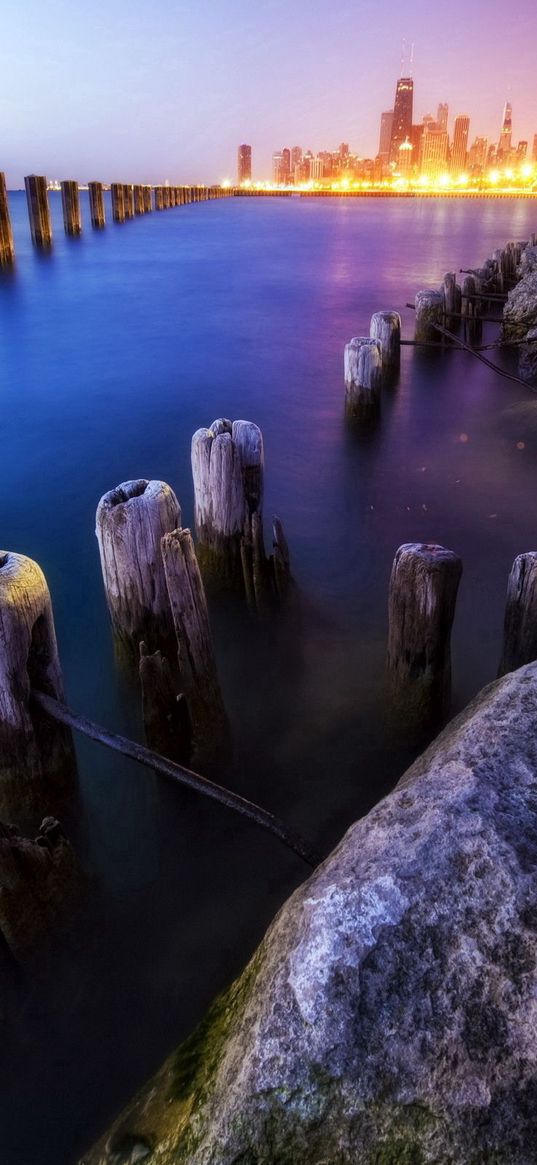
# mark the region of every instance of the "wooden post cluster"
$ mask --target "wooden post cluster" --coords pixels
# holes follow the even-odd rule
[[[461,561],[455,553],[435,544],[408,544],[400,547],[395,556],[390,579],[387,672],[389,711],[395,728],[411,742],[416,742],[424,735],[438,729],[449,714],[451,691],[450,637],[462,567]]]
[[[31,702],[31,689],[35,688],[62,701],[63,683],[57,648],[50,596],[45,578],[38,564],[23,555],[0,551],[0,624],[2,647],[0,656],[0,809],[14,815],[29,813],[72,788],[77,773],[70,731],[49,722]]]
[[[381,343],[378,339],[367,337],[355,337],[345,346],[344,355],[345,397],[346,414],[351,419],[368,423],[374,421],[378,416],[380,408],[380,396],[383,377]]]
[[[61,193],[64,228],[66,234],[75,236],[81,234],[82,228],[78,183],[73,180],[63,180],[61,183]]]
[[[203,764],[228,751],[229,733],[215,665],[206,599],[189,530],[181,530],[181,510],[175,494],[165,482],[141,480],[126,482],[104,495],[97,508],[96,526],[105,590],[114,633],[129,658],[139,666],[147,741],[170,759],[189,761],[193,747],[195,759]]]
[[[398,372],[400,367],[401,318],[398,312],[392,311],[382,311],[372,314],[370,328],[370,337],[378,341],[380,345],[382,365],[383,369],[392,373]]]
[[[0,266],[9,266],[14,262],[15,255],[6,184],[4,172],[0,172]]]
[[[173,490],[164,482],[139,479],[122,483],[102,497],[97,508],[96,529],[106,596],[114,633],[123,648],[138,660],[139,644],[144,641],[150,653],[160,649],[167,653],[174,636],[160,547],[161,537],[181,525],[181,508]]]
[[[52,242],[52,229],[47,187],[47,180],[45,176],[30,175],[25,178],[25,185],[31,234],[34,245],[41,248],[48,248]]]
[[[96,181],[90,181],[88,185],[90,213],[92,227],[99,229],[105,228],[105,212],[103,188],[103,183]]]

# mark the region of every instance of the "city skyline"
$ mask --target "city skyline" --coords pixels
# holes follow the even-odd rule
[[[402,37],[414,42],[415,121],[447,100],[454,112],[469,113],[477,134],[496,140],[503,104],[509,99],[514,109],[513,138],[532,141],[537,113],[537,79],[532,60],[537,18],[528,0],[519,5],[516,22],[506,19],[504,5],[497,0],[468,9],[462,0],[453,0],[449,23],[420,0],[401,8],[390,0],[381,9],[368,0],[341,0],[335,9],[327,0],[299,0],[290,8],[280,0],[262,0],[253,14],[245,0],[201,0],[194,10],[179,2],[150,15],[140,0],[133,0],[128,9],[112,0],[103,13],[85,7],[81,0],[54,0],[46,10],[35,0],[29,0],[22,15],[14,0],[7,0],[4,16],[4,99],[0,107],[2,161],[10,186],[21,186],[24,175],[32,171],[80,179],[121,177],[131,181],[215,181],[235,177],[237,141],[253,145],[254,173],[270,175],[272,154],[280,142],[302,142],[315,153],[343,140],[361,157],[376,156],[380,111],[393,107],[393,79],[404,72],[400,60]]]

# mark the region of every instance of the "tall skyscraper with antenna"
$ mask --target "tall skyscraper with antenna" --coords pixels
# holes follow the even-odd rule
[[[504,109],[503,119],[497,153],[500,159],[505,159],[509,157],[512,147],[512,104],[507,100]]]
[[[411,136],[413,111],[413,77],[401,77],[397,82],[396,89],[390,147],[390,162],[399,162],[399,147]]]

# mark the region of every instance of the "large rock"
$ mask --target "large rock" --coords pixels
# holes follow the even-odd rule
[[[532,272],[537,270],[537,246],[535,246],[528,244],[523,251],[521,255],[520,262],[517,268],[517,274],[519,277],[523,277]]]
[[[537,1160],[537,664],[531,664],[488,687],[411,768],[393,792],[350,830],[330,857],[285,904],[244,974],[214,1005],[197,1031],[169,1060],[85,1160],[86,1164],[231,1165],[528,1165]]]
[[[501,333],[503,341],[523,340],[527,334],[529,330],[537,326],[537,270],[533,270],[518,282],[514,288],[508,293],[508,299],[504,307],[502,329]]]
[[[38,836],[33,840],[23,837],[15,826],[0,824],[0,951],[8,952],[16,960],[23,959],[31,950],[58,922],[72,904],[81,886],[81,876],[77,858],[58,821],[49,816],[42,822]]]
[[[521,377],[531,383],[537,383],[537,326],[529,330],[525,338],[528,342],[522,345],[519,350],[519,358],[518,369]]]

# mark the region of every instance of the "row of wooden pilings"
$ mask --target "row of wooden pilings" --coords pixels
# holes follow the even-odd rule
[[[371,316],[369,336],[354,337],[344,348],[345,401],[347,416],[353,421],[368,425],[379,418],[382,388],[393,383],[399,371],[401,343],[412,343],[419,347],[441,345],[463,326],[464,340],[473,346],[480,344],[484,319],[501,322],[499,318],[484,314],[504,303],[507,293],[516,283],[518,266],[527,241],[511,241],[502,249],[496,249],[480,268],[463,271],[464,279],[460,285],[454,272],[446,272],[440,289],[425,289],[417,292],[413,306],[415,310],[415,336],[413,341],[402,341],[400,313],[391,310],[376,312]],[[533,234],[528,243],[533,246],[537,243],[537,235]]]
[[[110,187],[113,221],[119,223],[150,212],[154,209],[159,211],[192,203],[228,197],[234,190],[217,186],[156,186],[113,183]],[[31,234],[34,244],[39,247],[50,247],[52,240],[52,224],[46,177],[31,175],[25,178],[25,185]],[[64,229],[67,234],[75,236],[82,232],[82,218],[78,182],[64,179],[61,183],[61,192]],[[0,173],[0,266],[14,263],[15,253],[5,178],[4,173]],[[91,227],[98,229],[104,228],[106,221],[105,212],[104,187],[101,182],[93,181],[88,184],[88,189]]]

